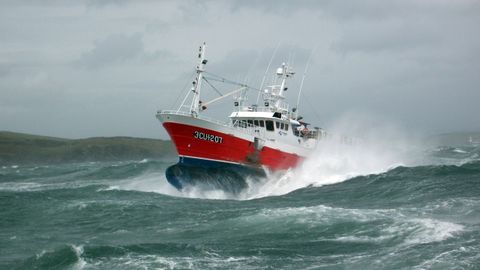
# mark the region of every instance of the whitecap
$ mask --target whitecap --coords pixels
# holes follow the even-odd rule
[[[375,243],[384,241],[393,238],[393,236],[390,236],[385,235],[381,236],[374,237],[370,236],[344,236],[338,237],[331,240],[342,242],[365,243],[369,243],[373,242]]]
[[[141,161],[138,161],[138,163],[146,163],[150,160],[146,159],[142,159]]]
[[[32,182],[18,182],[20,183],[14,182],[6,182],[0,184],[0,190],[9,191],[18,191],[16,192],[23,191],[30,191],[37,190],[44,186],[44,185],[38,183]]]
[[[80,269],[83,269],[87,264],[87,263],[82,257],[84,250],[83,245],[71,245],[70,247],[74,252],[77,258],[77,262],[70,268],[74,270]]]
[[[417,218],[409,221],[410,225],[411,234],[405,239],[405,244],[422,244],[426,243],[439,242],[447,239],[464,230],[464,226],[459,224],[428,218]]]
[[[275,220],[290,221],[298,224],[317,225],[328,225],[344,221],[366,222],[380,219],[384,219],[395,215],[395,210],[383,209],[353,209],[337,207],[333,207],[322,205],[316,205],[318,206],[300,207],[292,207],[268,209],[263,209],[252,215],[241,217],[244,221],[255,222],[262,222],[267,220],[272,224],[276,224]]]
[[[468,153],[468,152],[458,148],[454,148],[453,151],[453,152],[460,153],[465,154],[463,153]]]
[[[219,199],[235,199],[234,195],[219,189],[212,190],[203,188],[201,185],[193,186],[189,186],[180,191],[168,183],[163,172],[158,172],[150,173],[150,172],[139,176],[128,179],[117,181],[115,181],[115,185],[112,185],[106,188],[99,189],[98,191],[121,190],[131,190],[145,192],[152,192],[170,196],[190,198]]]

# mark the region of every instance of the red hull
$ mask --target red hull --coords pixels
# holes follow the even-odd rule
[[[304,158],[296,154],[288,153],[272,148],[264,146],[261,150],[255,150],[254,142],[246,140],[227,134],[204,128],[172,122],[164,122],[164,126],[175,145],[180,156],[224,162],[235,163],[248,166],[258,166],[262,165],[266,166],[272,170],[283,170],[297,166]]]

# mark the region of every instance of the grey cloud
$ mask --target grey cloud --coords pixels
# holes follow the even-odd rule
[[[440,20],[446,23],[466,19],[468,20],[477,17],[480,11],[480,2],[470,0],[448,1],[439,1],[393,0],[388,1],[376,0],[351,1],[347,2],[334,0],[326,0],[322,1],[312,0],[288,1],[289,0],[266,0],[262,1],[246,0],[235,0],[230,2],[230,11],[233,13],[239,13],[243,11],[250,12],[256,12],[260,11],[263,13],[286,18],[294,16],[300,12],[308,13],[308,16],[315,16],[324,20],[331,20],[339,23],[346,27],[364,21],[375,23],[381,25],[391,20],[398,20],[414,26],[418,23],[421,28],[424,21],[433,20],[435,21]]]
[[[153,115],[156,110],[171,108],[184,86],[189,84],[196,61],[197,46],[203,41],[207,41],[207,71],[258,87],[274,49],[280,41],[280,46],[267,76],[268,82],[275,68],[290,59],[297,73],[289,85],[287,96],[294,102],[305,65],[312,49],[316,48],[304,86],[300,113],[313,124],[323,125],[346,111],[363,110],[388,115],[413,129],[447,131],[471,128],[478,119],[472,116],[480,114],[479,99],[480,37],[477,33],[480,22],[480,1],[418,1],[412,0],[374,1],[213,1],[114,1],[93,1],[0,1],[0,111],[0,128],[58,136],[74,137],[108,135],[129,135],[158,137],[162,130]],[[211,106],[207,112],[216,117],[226,115],[233,105],[227,101],[224,106]],[[218,96],[215,92],[205,89],[205,95]]]
[[[144,64],[161,60],[167,62],[174,59],[174,55],[165,50],[158,50],[151,52],[147,52],[145,49],[141,34],[137,33],[132,35],[116,34],[111,35],[103,39],[95,41],[94,48],[82,54],[80,58],[74,63],[76,63],[87,68],[94,69],[103,68],[109,66],[122,65],[128,63]]]
[[[420,23],[415,22],[407,23],[394,21],[396,22],[370,23],[365,25],[358,24],[347,29],[345,31],[338,41],[332,44],[331,48],[342,53],[354,52],[379,53],[386,51],[395,51],[414,50],[418,48],[432,45],[441,41],[438,33],[435,33],[435,28],[426,27],[422,27]],[[369,32],[364,30],[369,28]]]
[[[98,68],[114,64],[120,64],[128,60],[138,58],[144,51],[143,43],[140,34],[135,34],[131,36],[120,34],[113,34],[102,40],[96,41],[94,48],[82,55],[78,62],[83,65],[89,68]]]
[[[355,1],[351,1],[347,3],[341,1],[329,0],[322,1],[310,0],[295,1],[281,0],[275,0],[257,1],[249,0],[245,1],[241,0],[232,1],[231,8],[232,13],[247,9],[250,10],[259,10],[266,13],[275,14],[281,16],[290,16],[300,11],[304,11],[317,12],[317,15],[325,15],[344,20],[368,18],[369,19],[381,19],[393,16],[398,16],[409,11],[409,7],[416,5],[414,1],[397,0],[391,1],[379,1],[375,0]]]
[[[86,0],[86,6],[89,7],[99,8],[103,8],[107,7],[111,5],[118,5],[118,6],[126,4],[129,1],[127,0],[103,0],[99,1],[93,0]]]
[[[272,61],[268,75],[273,74],[274,70],[284,62],[289,64],[298,71],[305,66],[307,60],[314,48],[303,48],[293,45],[285,44],[281,44],[277,49],[269,47],[256,50],[257,49],[240,49],[232,50],[222,59],[217,62],[212,62],[209,67],[212,71],[217,70],[222,73],[230,76],[239,77],[256,77],[251,79],[261,80],[271,58]],[[273,53],[276,51],[275,56]]]
[[[4,76],[8,75],[8,74],[13,67],[13,65],[4,63],[0,63],[0,77],[4,77]]]
[[[156,19],[151,21],[146,24],[145,30],[150,33],[159,33],[157,32],[163,33],[167,31],[167,30],[171,30],[171,25],[168,23],[164,21],[159,19]]]

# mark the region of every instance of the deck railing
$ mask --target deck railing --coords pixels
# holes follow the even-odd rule
[[[244,126],[236,125],[233,123],[220,121],[213,118],[202,115],[197,115],[195,116],[190,113],[184,111],[170,110],[160,110],[162,111],[157,111],[157,115],[162,114],[179,115],[192,117],[210,122],[226,127],[234,129],[247,134],[250,135],[258,137],[264,137],[265,135],[263,130],[261,130],[258,126],[247,124],[246,122]]]
[[[223,122],[219,120],[209,117],[202,115],[197,115],[195,116],[191,113],[186,112],[182,111],[172,110],[160,110],[162,111],[158,111],[157,114],[164,114],[179,115],[188,116],[203,120],[215,123],[221,125],[226,126],[230,126],[228,122]]]

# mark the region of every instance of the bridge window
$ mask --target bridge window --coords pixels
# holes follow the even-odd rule
[[[294,135],[297,136],[301,136],[300,131],[297,129],[301,126],[297,124],[292,124],[292,130]]]
[[[274,131],[274,126],[273,121],[267,120],[266,122],[265,120],[266,126],[267,131]]]
[[[260,127],[264,127],[265,125],[264,126],[264,121],[263,120],[259,120]]]
[[[285,124],[285,129],[287,132],[289,128],[289,124]]]
[[[254,124],[255,126],[259,126],[259,121],[258,120],[254,120]]]
[[[248,120],[248,126],[253,126],[253,120]]]
[[[280,123],[279,122],[275,122],[276,124],[276,128],[279,129],[280,129]]]
[[[243,128],[246,128],[247,124],[248,123],[244,120],[242,120],[241,119],[240,124],[239,126]]]

